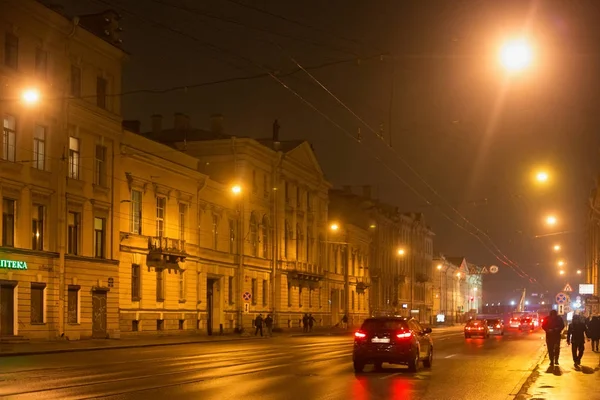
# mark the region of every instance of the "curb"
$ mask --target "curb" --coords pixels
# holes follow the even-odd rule
[[[16,357],[40,355],[81,352],[87,352],[107,350],[115,350],[139,348],[146,348],[166,346],[213,343],[234,341],[249,340],[257,340],[260,338],[252,337],[241,337],[236,338],[213,341],[206,340],[202,341],[192,341],[169,343],[134,344],[110,346],[104,347],[73,348],[60,349],[33,351],[28,352],[26,351],[7,353],[0,352],[0,358],[11,357]]]
[[[520,379],[511,392],[508,396],[506,400],[515,400],[523,398],[530,386],[534,383],[537,378],[536,374],[539,375],[538,371],[539,367],[542,362],[546,357],[548,353],[546,346],[544,343],[540,352],[541,353],[536,360],[531,367],[531,371]],[[534,376],[535,376],[535,380],[531,381]]]

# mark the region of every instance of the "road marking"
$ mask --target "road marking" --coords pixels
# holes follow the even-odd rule
[[[397,372],[399,373],[395,373],[388,375],[384,376],[380,378],[381,380],[390,378],[396,376],[403,374],[403,372]]]
[[[437,341],[446,340],[449,338],[440,338],[438,339],[437,340]]]
[[[449,355],[443,358],[447,358],[445,359],[450,358],[455,356],[458,354],[453,354]]]

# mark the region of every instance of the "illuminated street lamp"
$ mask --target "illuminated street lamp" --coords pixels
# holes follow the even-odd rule
[[[565,273],[565,271],[564,270],[560,270],[559,273],[560,275],[564,275]]]
[[[562,267],[563,265],[564,267],[565,263],[563,260],[559,260],[561,261],[558,261],[558,266]]]
[[[525,301],[525,305],[529,305],[529,301]]]
[[[544,171],[541,171],[536,174],[536,181],[540,183],[546,183],[549,179],[549,175],[548,173]]]
[[[551,226],[556,225],[557,221],[557,218],[555,216],[551,215],[546,217],[546,224]]]
[[[515,305],[515,301],[514,300],[510,302],[510,305],[514,306]]]
[[[456,275],[459,279],[461,277],[461,273],[459,272],[458,271]]]
[[[518,72],[527,68],[531,64],[533,57],[533,53],[530,45],[523,39],[516,39],[507,42],[500,48],[500,63],[510,72]]]
[[[441,270],[442,268],[442,264],[438,264],[437,267],[438,270]]]
[[[398,249],[397,253],[399,254],[397,255],[404,256],[405,254],[405,250],[401,248],[399,249]]]
[[[558,245],[554,245],[553,248],[554,251],[557,252],[561,250],[561,246],[557,244]]]
[[[241,193],[242,191],[242,189],[240,185],[233,185],[231,189],[232,193],[235,195],[237,195]]]
[[[336,223],[332,223],[330,226],[330,230],[335,231],[339,230],[339,225]]]
[[[579,276],[580,274],[581,276],[582,272],[581,270],[577,270],[576,272]]]
[[[38,103],[40,99],[40,94],[38,90],[34,89],[28,89],[24,91],[23,92],[21,97],[23,101],[23,102],[27,104],[28,105],[33,105]]]

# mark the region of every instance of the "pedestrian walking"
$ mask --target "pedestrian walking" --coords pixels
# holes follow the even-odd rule
[[[303,332],[306,333],[308,332],[309,328],[309,319],[308,314],[305,313],[302,319],[303,328]]]
[[[580,315],[574,315],[571,323],[568,328],[567,335],[567,344],[572,346],[572,354],[575,368],[581,365],[581,359],[584,353],[585,345],[585,338],[587,337],[589,341],[590,334],[587,327],[585,323],[585,319]]]
[[[590,334],[590,338],[592,342],[592,349],[595,353],[599,351],[600,337],[600,316],[596,315],[591,318],[588,328]]]
[[[556,310],[551,310],[549,316],[544,321],[542,325],[543,330],[546,332],[546,341],[550,362],[550,366],[559,365],[560,347],[561,334],[565,327],[563,319],[558,315]]]
[[[263,337],[263,319],[262,314],[260,314],[256,317],[255,322],[255,329],[256,327],[255,333],[255,337],[260,331],[260,336]]]
[[[313,326],[316,321],[312,314],[309,314],[308,317],[308,331],[311,332],[312,332]]]
[[[266,336],[272,337],[273,318],[272,317],[270,314],[268,314],[264,321],[264,322],[266,329]]]
[[[342,325],[343,329],[347,329],[348,325],[348,317],[345,313],[344,316],[342,318]]]

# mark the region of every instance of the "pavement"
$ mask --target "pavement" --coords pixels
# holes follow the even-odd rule
[[[176,399],[273,400],[305,399],[318,400],[352,399],[495,400],[514,399],[544,354],[543,335],[514,332],[499,337],[465,339],[460,326],[449,329],[433,329],[434,359],[432,369],[421,368],[415,373],[409,373],[405,367],[384,364],[383,372],[376,372],[368,365],[364,373],[354,374],[351,358],[353,338],[349,336],[328,336],[294,337],[288,334],[260,340],[228,340],[167,346],[109,349],[84,353],[68,353],[5,357],[0,360],[0,398],[15,399],[101,399],[118,400],[141,399]]]
[[[531,399],[540,400],[576,400],[580,399],[593,400],[600,399],[600,354],[592,351],[590,342],[586,342],[583,358],[579,367],[575,367],[572,358],[570,345],[569,347],[563,339],[561,343],[561,354],[559,360],[559,366],[550,367],[548,357],[546,356],[521,390],[516,399],[521,400]]]

